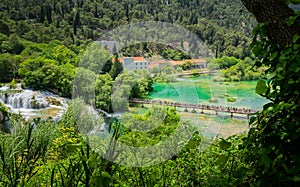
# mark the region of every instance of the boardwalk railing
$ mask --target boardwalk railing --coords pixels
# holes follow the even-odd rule
[[[186,103],[174,102],[159,100],[143,100],[134,98],[134,99],[127,100],[131,103],[149,104],[156,105],[160,105],[178,107],[189,109],[194,109],[192,110],[200,109],[202,114],[204,109],[205,110],[215,111],[217,116],[218,114],[218,112],[231,113],[231,117],[233,117],[233,114],[243,114],[248,115],[256,113],[258,111],[247,108],[242,108],[227,106],[218,106],[202,104],[192,104]]]

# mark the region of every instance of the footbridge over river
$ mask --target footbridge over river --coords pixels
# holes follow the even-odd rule
[[[220,106],[201,104],[193,104],[177,102],[173,102],[161,100],[145,100],[139,99],[133,98],[135,99],[128,99],[129,103],[138,103],[142,104],[142,107],[145,104],[159,105],[166,106],[171,106],[176,108],[177,107],[185,108],[187,111],[187,109],[191,109],[194,111],[196,111],[196,109],[201,110],[201,113],[204,113],[204,110],[213,111],[214,111],[217,116],[218,114],[218,112],[228,113],[232,114],[231,115],[232,118],[234,114],[241,114],[246,115],[248,116],[257,112],[259,111],[247,108],[243,108],[227,106]]]

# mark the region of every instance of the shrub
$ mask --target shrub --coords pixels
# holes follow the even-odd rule
[[[226,102],[235,102],[236,100],[236,99],[232,97],[228,97],[226,100],[228,101]]]

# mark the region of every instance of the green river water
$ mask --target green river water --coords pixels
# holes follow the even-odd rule
[[[264,104],[268,102],[267,100],[255,93],[256,81],[224,82],[213,82],[211,76],[202,76],[198,77],[189,77],[179,78],[179,82],[169,83],[155,83],[153,86],[154,90],[150,93],[149,98],[153,99],[157,99],[173,101],[185,103],[201,104],[220,105],[225,106],[246,107],[251,109],[260,110]],[[226,98],[234,98],[237,100],[234,102],[228,102]],[[214,102],[209,102],[210,98],[214,100]]]
[[[149,95],[149,99],[165,100],[185,103],[204,104],[223,106],[245,107],[256,110],[260,110],[265,103],[269,101],[255,93],[256,81],[224,82],[216,82],[212,81],[212,76],[201,76],[197,77],[191,76],[178,78],[178,82],[170,83],[155,83],[153,86],[154,90]],[[235,115],[232,119],[228,113],[220,113],[217,115],[212,111],[206,111],[204,115],[199,112],[193,113],[183,112],[183,108],[178,110],[184,120],[187,120],[196,127],[201,134],[207,137],[212,137],[219,136],[224,137],[248,131],[248,118],[244,115]],[[226,98],[235,98],[236,102],[228,102]],[[213,102],[209,101],[213,98]]]

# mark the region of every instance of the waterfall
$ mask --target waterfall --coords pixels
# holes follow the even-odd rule
[[[59,96],[50,92],[41,90],[42,91],[37,91],[26,89],[22,89],[20,84],[17,84],[17,89],[10,89],[9,86],[0,86],[0,103],[2,103],[8,108],[10,113],[20,114],[27,119],[33,117],[38,117],[45,118],[52,117],[56,121],[58,121],[68,107],[68,99]]]
[[[112,115],[107,113],[106,111],[99,109],[97,109],[98,112],[104,114],[105,118],[112,117]]]
[[[27,90],[22,91],[24,92],[12,94],[8,94],[7,96],[3,96],[6,98],[0,97],[0,99],[6,104],[10,106],[15,109],[23,108],[28,109],[40,109],[45,108],[49,106],[49,104],[42,95],[38,92]]]

